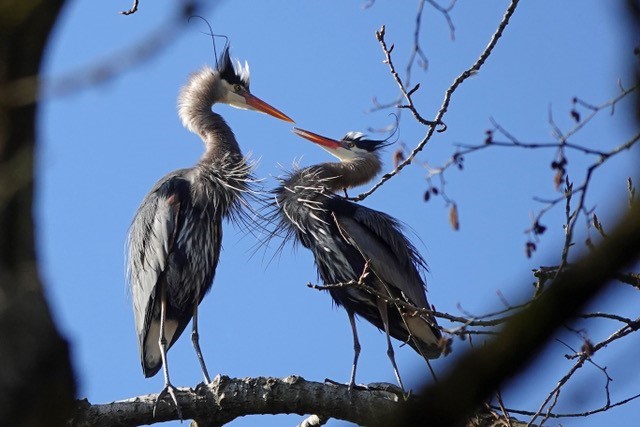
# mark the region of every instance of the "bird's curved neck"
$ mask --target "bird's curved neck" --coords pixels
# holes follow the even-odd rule
[[[199,135],[205,144],[206,150],[200,162],[208,163],[227,154],[237,155],[241,158],[241,151],[233,133],[231,129],[220,115],[212,111],[212,106],[222,99],[224,91],[218,72],[209,67],[205,67],[199,71],[191,75],[186,85],[181,89],[178,102],[178,114],[184,126],[189,130]]]
[[[313,172],[317,177],[323,181],[323,185],[334,192],[359,186],[368,183],[380,172],[382,165],[380,159],[374,155],[363,158],[340,162],[331,162],[319,164],[308,168],[309,172]]]

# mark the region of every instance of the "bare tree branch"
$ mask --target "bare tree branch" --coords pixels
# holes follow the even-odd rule
[[[400,396],[389,391],[357,389],[350,391],[346,385],[325,384],[307,381],[300,377],[292,376],[281,379],[265,377],[240,379],[234,379],[224,376],[217,376],[209,385],[200,384],[196,389],[180,388],[176,396],[186,419],[193,419],[201,426],[221,426],[241,416],[256,414],[271,414],[296,413],[300,415],[315,414],[320,418],[336,418],[356,423],[360,425],[370,425],[380,419],[386,419],[398,406]],[[79,407],[70,425],[75,427],[99,425],[104,427],[113,426],[131,426],[179,419],[172,404],[164,402],[158,405],[155,420],[152,415],[154,402],[158,395],[154,394],[101,405],[91,405],[85,400]]]
[[[491,38],[487,46],[473,65],[458,76],[450,87],[446,90],[443,102],[433,121],[427,121],[423,119],[424,123],[420,120],[422,117],[414,107],[407,91],[397,77],[396,79],[409,103],[407,107],[418,121],[430,127],[427,133],[420,143],[416,146],[407,158],[402,162],[392,171],[385,174],[381,178],[371,189],[351,199],[357,201],[363,200],[375,191],[387,181],[398,173],[405,167],[412,162],[415,157],[424,147],[430,140],[439,124],[444,123],[443,119],[448,109],[452,96],[460,85],[471,76],[477,74],[492,52],[507,26],[517,7],[519,0],[512,0],[509,5],[500,23]],[[377,36],[383,46],[383,50],[388,59],[389,67],[393,64],[390,60],[390,50],[384,47],[382,43],[384,39],[384,32],[378,32]]]
[[[425,71],[428,69],[429,61],[420,42],[420,34],[422,27],[422,19],[425,3],[428,2],[431,6],[442,14],[446,21],[449,27],[451,40],[455,40],[455,28],[450,13],[456,4],[457,0],[452,0],[448,6],[442,6],[433,0],[419,0],[415,19],[413,37],[413,43],[410,55],[404,70],[405,74],[404,81],[401,85],[401,92],[396,99],[382,104],[378,102],[377,98],[373,99],[374,106],[367,111],[372,112],[393,107],[397,109],[398,116],[400,116],[400,105],[405,95],[403,88],[411,86],[411,77],[413,69],[416,64]],[[371,7],[376,0],[371,0],[364,8]],[[389,55],[393,49],[393,45],[388,51]],[[417,89],[416,85],[413,90]],[[389,61],[389,57],[385,62]]]
[[[577,263],[574,268],[563,271],[540,296],[507,323],[499,336],[462,357],[454,370],[440,383],[423,390],[422,395],[429,397],[421,399],[418,404],[408,404],[409,409],[402,425],[457,425],[479,405],[487,399],[505,382],[526,366],[539,353],[558,327],[577,314],[581,308],[601,291],[618,272],[637,260],[640,249],[640,202],[636,202],[608,238]]]
[[[133,2],[132,6],[129,10],[121,11],[120,14],[125,15],[129,15],[135,13],[138,9],[139,4],[139,0],[133,0]]]
[[[199,384],[196,389],[180,388],[177,397],[185,418],[194,420],[199,427],[224,425],[241,416],[260,414],[316,414],[304,420],[299,426],[309,427],[323,425],[330,417],[362,425],[373,425],[381,422],[385,425],[393,425],[397,411],[401,409],[404,396],[382,389],[357,387],[350,391],[347,385],[312,382],[297,376],[292,376],[280,379],[267,377],[237,379],[218,375],[209,385]],[[165,402],[158,406],[155,420],[152,414],[156,395],[152,394],[106,404],[90,404],[87,400],[79,401],[74,418],[69,422],[68,427],[85,427],[99,425],[103,427],[127,427],[179,419],[174,406]],[[501,426],[504,419],[482,409],[468,419],[465,426],[487,427]],[[525,424],[511,418],[511,426],[521,427]]]
[[[634,273],[628,272],[630,273],[620,273],[615,275],[615,279],[622,283],[630,285],[636,288],[640,289],[640,274]],[[549,267],[542,267],[534,271],[534,276],[544,282],[551,279],[555,277],[559,268],[558,266],[551,266]],[[569,264],[565,268],[572,266]]]
[[[531,141],[525,142],[506,129],[492,118],[490,120],[493,128],[486,131],[485,143],[476,145],[458,144],[455,153],[441,165],[436,167],[423,163],[426,169],[429,195],[426,200],[432,195],[441,195],[448,207],[454,203],[445,193],[446,182],[444,178],[445,172],[455,166],[462,169],[464,159],[470,154],[495,147],[527,149],[556,149],[556,160],[551,162],[551,168],[557,172],[554,178],[557,187],[564,184],[563,195],[553,199],[542,199],[535,196],[534,200],[545,204],[531,219],[532,225],[527,231],[530,237],[526,244],[526,251],[528,258],[536,250],[539,237],[546,229],[541,223],[544,216],[562,202],[565,207],[565,238],[562,255],[562,262],[566,264],[573,241],[575,225],[580,218],[590,217],[591,213],[585,203],[594,172],[607,163],[610,159],[628,151],[640,142],[640,133],[635,134],[628,140],[609,150],[594,149],[570,142],[568,138],[573,137],[587,125],[597,114],[608,110],[612,111],[619,102],[638,93],[640,85],[636,84],[627,89],[621,87],[618,95],[598,105],[591,105],[574,97],[574,103],[589,107],[590,113],[569,130],[564,132],[559,129],[550,114],[549,120],[557,141]],[[569,151],[579,152],[595,158],[592,163],[585,171],[585,179],[578,185],[567,181],[566,168]],[[594,226],[602,236],[604,232],[593,213]],[[627,185],[631,200],[633,200],[634,190],[632,182],[628,181]],[[435,177],[440,178],[439,185],[432,182]],[[635,281],[631,280],[626,282],[634,286]],[[587,244],[592,243],[589,238]]]
[[[585,417],[599,413],[604,412],[616,407],[621,406],[640,398],[640,394],[636,394],[628,398],[621,400],[617,402],[608,404],[596,409],[588,411],[571,413],[549,413],[546,417],[556,419],[563,418],[574,418]],[[516,414],[520,415],[531,416],[535,415],[535,412],[511,408],[504,408],[510,413]],[[497,407],[493,407],[491,408],[498,409]]]

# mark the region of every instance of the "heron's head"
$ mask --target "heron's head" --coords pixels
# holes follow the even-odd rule
[[[283,113],[250,93],[250,75],[248,63],[245,61],[244,65],[237,59],[232,62],[229,52],[229,47],[225,46],[220,58],[217,71],[220,77],[220,90],[219,101],[240,109],[259,111],[268,114],[285,121],[292,122],[294,121]]]
[[[377,140],[369,139],[363,134],[359,132],[349,132],[340,140],[331,139],[299,128],[294,128],[293,132],[297,135],[313,142],[319,145],[328,152],[342,161],[350,161],[374,157],[378,160],[378,150],[390,144],[387,140]]]

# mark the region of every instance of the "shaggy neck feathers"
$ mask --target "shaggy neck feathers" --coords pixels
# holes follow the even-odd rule
[[[181,89],[178,100],[178,114],[184,126],[190,131],[199,135],[205,143],[205,152],[199,163],[210,163],[228,153],[237,158],[242,159],[241,151],[232,131],[223,118],[212,111],[212,106],[224,99],[223,86],[218,72],[207,66],[190,76],[186,85]]]
[[[340,162],[334,162],[324,163],[309,167],[309,171],[315,174],[322,181],[324,186],[334,192],[359,186],[365,184],[373,179],[381,170],[381,162],[377,155],[371,154],[356,159]]]

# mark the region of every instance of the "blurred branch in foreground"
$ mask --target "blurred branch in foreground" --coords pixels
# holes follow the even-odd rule
[[[145,63],[168,47],[171,42],[175,41],[188,22],[188,18],[198,11],[200,6],[197,0],[190,0],[182,3],[176,12],[170,14],[169,19],[140,41],[136,41],[130,46],[101,60],[96,64],[84,67],[78,70],[70,72],[66,75],[43,81],[37,74],[28,75],[0,85],[0,104],[15,106],[27,105],[36,101],[36,97],[45,98],[51,98],[65,96],[104,83],[121,75],[127,71]]]
[[[0,3],[0,105],[0,213],[0,426],[51,426],[62,425],[72,409],[75,386],[67,342],[61,337],[53,320],[42,288],[37,263],[33,222],[33,168],[38,104],[32,103],[16,105],[7,102],[5,89],[23,80],[38,75],[47,40],[63,4],[60,0],[26,0]],[[36,99],[38,87],[34,84],[32,100]]]
[[[403,425],[413,425],[446,426],[459,425],[497,390],[502,385],[521,371],[539,354],[558,328],[578,313],[585,304],[594,298],[624,269],[637,260],[640,253],[640,201],[636,201],[607,239],[576,263],[573,268],[564,270],[541,295],[526,308],[512,318],[497,337],[478,349],[467,352],[442,382],[425,389],[420,393],[423,397],[419,403],[410,403]]]

